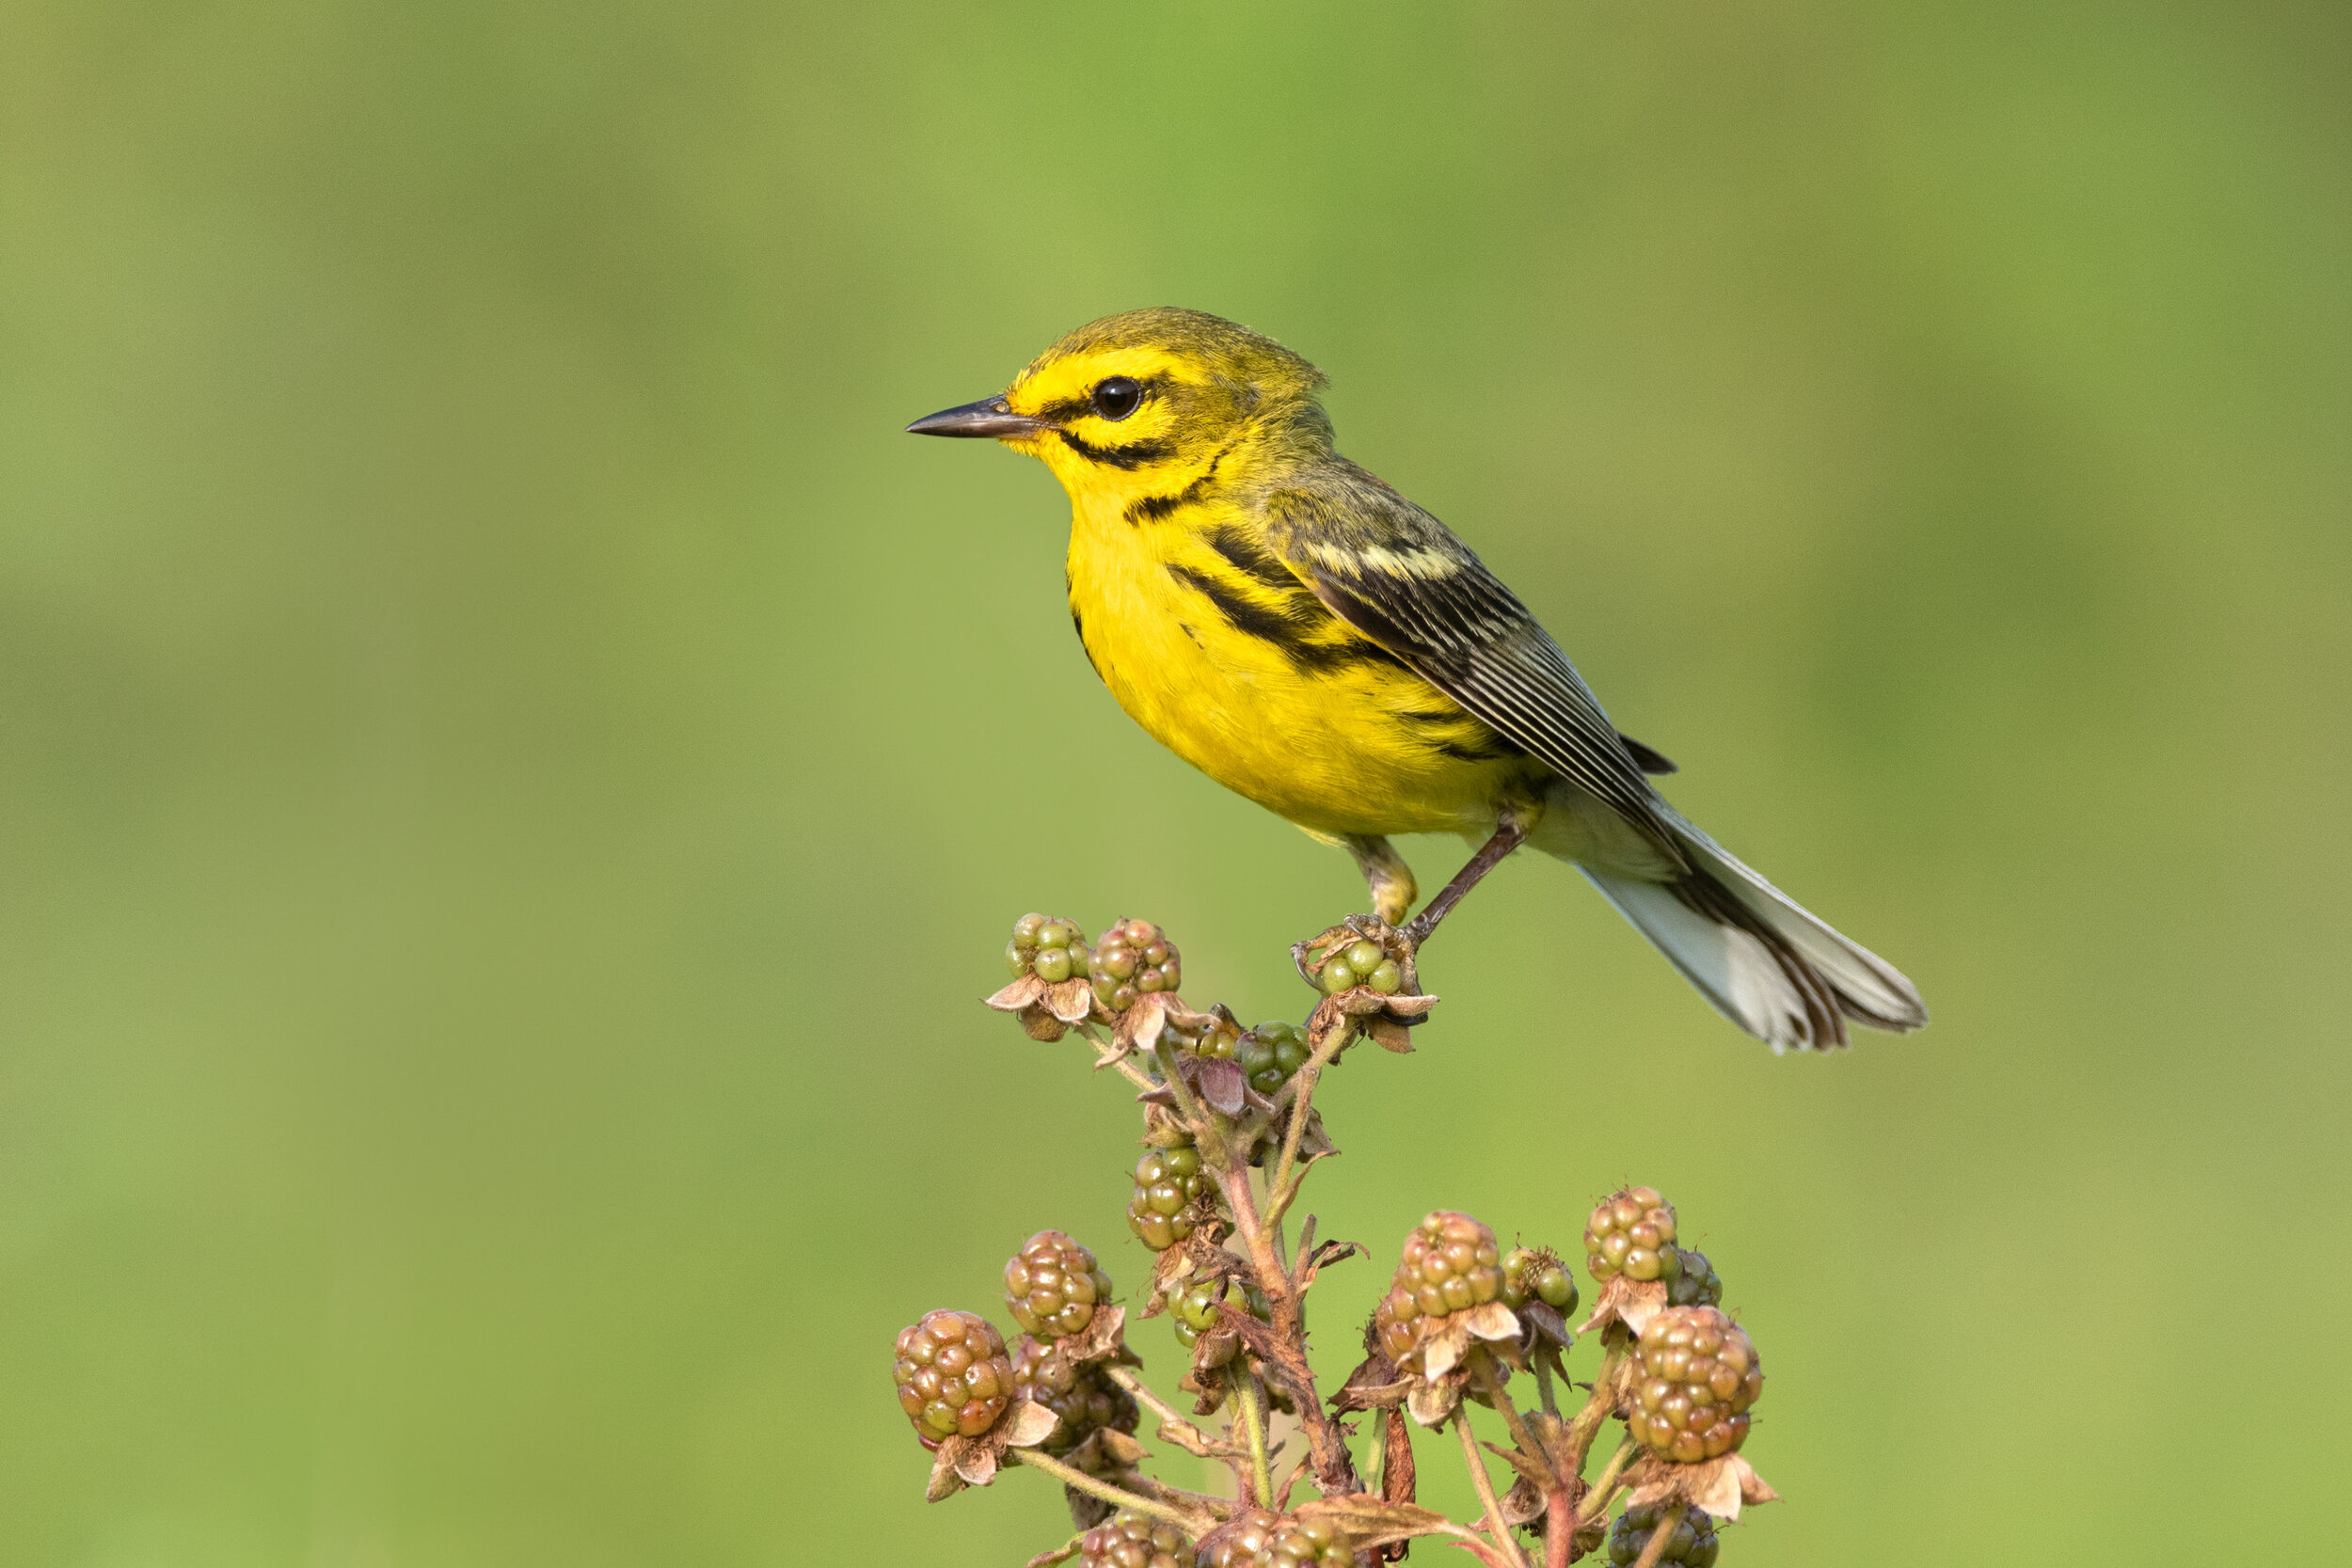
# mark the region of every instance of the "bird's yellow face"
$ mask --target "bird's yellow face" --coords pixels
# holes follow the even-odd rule
[[[1292,425],[1303,410],[1321,421],[1311,395],[1323,379],[1311,364],[1269,340],[1215,317],[1181,309],[1147,309],[1110,317],[1076,330],[1039,356],[998,396],[934,414],[907,427],[919,434],[993,438],[1045,461],[1079,506],[1118,510],[1152,497],[1171,495],[1208,474],[1256,432]]]

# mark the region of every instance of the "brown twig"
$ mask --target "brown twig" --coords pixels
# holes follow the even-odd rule
[[[1465,1412],[1457,1408],[1453,1419],[1475,1489],[1484,1509],[1486,1528],[1498,1550],[1518,1568],[1529,1568],[1511,1529],[1503,1519],[1500,1504]]]
[[[1006,1458],[1041,1470],[1056,1477],[1066,1485],[1113,1504],[1115,1508],[1135,1510],[1175,1525],[1197,1536],[1215,1525],[1214,1517],[1193,1513],[1117,1487],[1030,1448],[1007,1449]]]
[[[1677,1499],[1661,1520],[1630,1568],[1655,1568],[1676,1530],[1684,1518],[1688,1504]]]

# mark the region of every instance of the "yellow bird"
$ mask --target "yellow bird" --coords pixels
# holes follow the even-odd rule
[[[1523,843],[1576,864],[1723,1014],[1778,1050],[1844,1045],[1847,1022],[1908,1032],[1928,1019],[1920,995],[1905,976],[1798,906],[1677,813],[1648,783],[1674,764],[1617,732],[1567,658],[1518,597],[1435,517],[1337,451],[1314,366],[1265,336],[1201,311],[1155,308],[1110,316],[1071,333],[1028,365],[1001,394],[916,420],[912,434],[992,438],[1044,460],[1072,498],[1068,602],[1089,660],[1120,704],[1148,733],[1213,779],[1356,856],[1382,919],[1400,925],[1417,897],[1413,876],[1387,840],[1398,832],[1456,833],[1484,847],[1405,933],[1418,942],[1484,874]]]

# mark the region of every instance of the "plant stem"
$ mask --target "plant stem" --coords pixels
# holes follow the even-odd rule
[[[1269,1218],[1278,1222],[1295,1197],[1304,1179],[1295,1173],[1297,1152],[1310,1117],[1312,1097],[1322,1069],[1330,1063],[1357,1032],[1353,1021],[1344,1024],[1310,1056],[1284,1089],[1292,1095],[1289,1125],[1286,1132],[1283,1148],[1269,1183]]]
[[[1477,1357],[1474,1374],[1481,1386],[1503,1419],[1519,1449],[1531,1459],[1548,1462],[1550,1457],[1548,1450],[1534,1438],[1504,1390],[1502,1379],[1495,1375],[1490,1356],[1482,1354]]]
[[[1237,1360],[1232,1383],[1250,1455],[1257,1507],[1271,1507],[1272,1485],[1266,1441],[1264,1412],[1262,1393],[1256,1378],[1246,1371]]]
[[[1503,1520],[1500,1504],[1465,1411],[1457,1407],[1453,1418],[1474,1486],[1485,1512],[1487,1529],[1498,1549],[1507,1560],[1520,1568],[1528,1567],[1510,1528]]]
[[[1006,1458],[1042,1470],[1061,1481],[1064,1484],[1123,1509],[1131,1509],[1172,1524],[1196,1535],[1204,1532],[1202,1516],[1116,1487],[1031,1448],[1007,1449]]]
[[[1098,1052],[1098,1066],[1110,1065],[1146,1093],[1155,1091],[1162,1085],[1122,1054],[1115,1054],[1116,1045],[1102,1039],[1100,1027],[1089,1021],[1078,1023],[1077,1030]]]
[[[1580,1513],[1581,1522],[1589,1523],[1605,1515],[1624,1470],[1639,1453],[1641,1444],[1629,1433],[1592,1484]]]
[[[1688,1504],[1677,1500],[1662,1517],[1631,1568],[1654,1568],[1686,1513]]]
[[[1222,1188],[1255,1272],[1259,1287],[1268,1299],[1272,1327],[1293,1351],[1299,1368],[1297,1386],[1290,1387],[1313,1459],[1319,1486],[1328,1494],[1359,1490],[1350,1452],[1323,1405],[1305,1354],[1306,1339],[1300,1303],[1257,1209],[1247,1164],[1228,1164],[1218,1167]]]
[[[1610,1391],[1616,1370],[1626,1358],[1626,1350],[1620,1346],[1612,1346],[1605,1354],[1602,1365],[1596,1376],[1590,1397],[1569,1425],[1569,1436],[1571,1467],[1580,1473],[1593,1438],[1603,1422],[1613,1413],[1614,1400]]]
[[[1542,1405],[1546,1413],[1558,1418],[1558,1406],[1550,1365],[1557,1359],[1557,1352],[1546,1347],[1535,1355],[1535,1369]]]
[[[1241,1457],[1241,1450],[1232,1445],[1215,1441],[1152,1389],[1133,1369],[1106,1364],[1101,1370],[1159,1418],[1162,1423],[1155,1434],[1181,1447],[1199,1457],[1231,1462]]]

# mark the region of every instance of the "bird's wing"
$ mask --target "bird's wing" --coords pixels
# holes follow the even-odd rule
[[[1512,592],[1442,525],[1361,469],[1336,476],[1334,488],[1285,489],[1265,500],[1268,537],[1333,614],[1394,655],[1474,716],[1662,841],[1671,843],[1642,768],[1564,653]]]

